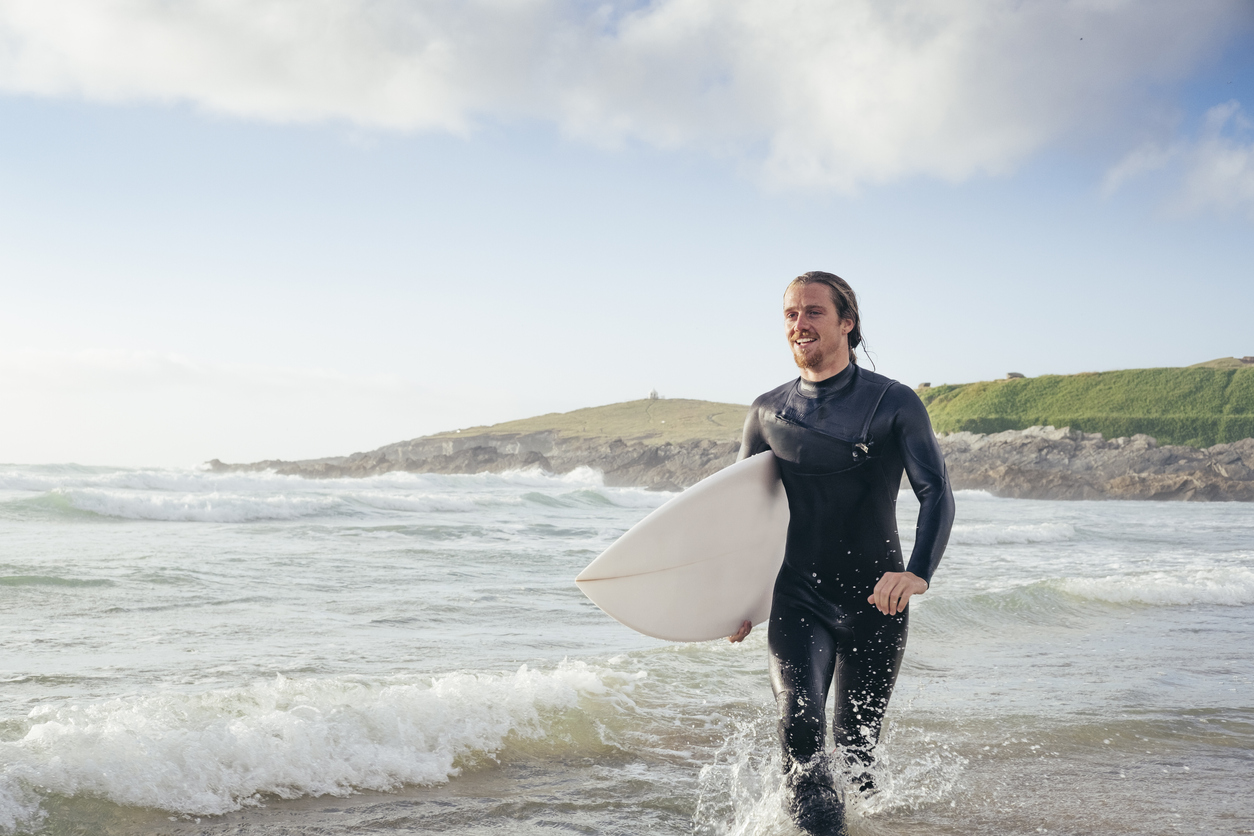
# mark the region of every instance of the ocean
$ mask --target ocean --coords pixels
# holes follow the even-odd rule
[[[670,644],[638,635],[605,617],[572,583],[577,571],[669,495],[604,486],[595,472],[447,476],[398,474],[355,480],[310,481],[270,474],[214,474],[196,470],[0,465],[0,834],[796,834],[781,809],[779,764],[762,628],[743,643]],[[1254,831],[1254,505],[1022,501],[962,491],[952,541],[930,591],[912,605],[911,637],[880,750],[877,796],[850,800],[851,834],[1234,834]],[[898,502],[903,536],[912,531],[917,506],[908,491]]]

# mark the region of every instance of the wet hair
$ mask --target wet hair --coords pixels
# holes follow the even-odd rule
[[[792,280],[785,289],[785,293],[795,287],[813,284],[822,284],[827,286],[838,316],[842,320],[850,320],[855,324],[848,335],[850,362],[857,364],[857,357],[854,349],[862,344],[861,325],[856,294],[847,282],[837,275],[821,271],[810,271]]]

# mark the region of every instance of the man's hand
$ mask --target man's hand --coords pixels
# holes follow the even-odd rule
[[[728,641],[734,643],[738,643],[744,640],[750,633],[752,629],[752,624],[749,620],[745,620],[736,634],[728,637]]]
[[[887,572],[881,577],[868,601],[886,615],[895,615],[905,610],[911,596],[924,593],[929,587],[928,583],[911,572]]]

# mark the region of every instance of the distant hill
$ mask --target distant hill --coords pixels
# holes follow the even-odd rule
[[[1134,370],[926,387],[916,390],[927,404],[937,431],[949,434],[940,441],[955,486],[1026,498],[1092,499],[1105,498],[1254,501],[1254,364],[1235,360],[1237,367],[1220,360],[1190,368]],[[735,461],[747,405],[655,398],[551,414],[401,441],[367,452],[301,461],[267,460],[245,464],[207,463],[216,472],[267,470],[312,478],[364,477],[397,471],[421,473],[482,473],[537,468],[556,474],[587,466],[601,472],[606,484],[678,491]]]
[[[931,387],[916,390],[927,406],[937,433],[965,431],[987,433],[1038,426],[1068,427],[1087,433],[1101,432],[1107,439],[1143,434],[1155,437],[1159,443],[1207,447],[1254,436],[1254,363],[1237,358],[1224,358],[1184,368],[1166,368],[1055,375]],[[535,417],[429,436],[429,440],[472,436],[550,432],[564,438],[641,440],[656,444],[708,440],[717,442],[738,441],[748,406],[686,399],[645,399]]]
[[[1087,433],[1101,433],[1109,439],[1147,433],[1160,443],[1205,447],[1254,437],[1254,363],[1235,358],[1225,358],[1185,368],[1165,368],[1055,375],[923,388],[916,390],[927,406],[937,433],[965,432],[990,433],[1040,426],[1069,427]]]
[[[646,440],[656,443],[677,443],[696,440],[739,441],[749,406],[687,399],[644,399],[602,406],[585,408],[565,413],[553,413],[497,424],[441,433],[426,438],[431,439],[464,438],[468,436],[552,432],[564,438]]]
[[[245,464],[227,464],[215,459],[207,464],[216,472],[271,470],[278,473],[316,478],[361,477],[396,471],[435,473],[502,472],[536,467],[552,473],[566,473],[583,466],[600,471],[607,485],[677,490],[695,483],[735,461],[747,406],[682,399],[663,400],[655,398],[550,414],[483,427],[467,428],[395,443],[368,452],[304,461],[270,460]]]

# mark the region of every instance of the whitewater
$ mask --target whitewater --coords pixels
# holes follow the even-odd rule
[[[0,834],[291,834],[406,833],[796,834],[783,812],[763,628],[743,643],[668,644],[633,633],[602,614],[572,583],[577,571],[669,494],[605,486],[597,472],[449,475],[393,474],[363,479],[309,480],[266,473],[216,474],[200,470],[0,465]],[[1254,833],[1254,698],[1254,506],[1236,503],[1053,502],[999,499],[979,492],[960,492],[956,527],[932,589],[912,606],[911,636],[877,764],[879,795],[851,800],[851,834],[1095,834]],[[911,533],[918,504],[904,491],[899,502],[900,531]]]

